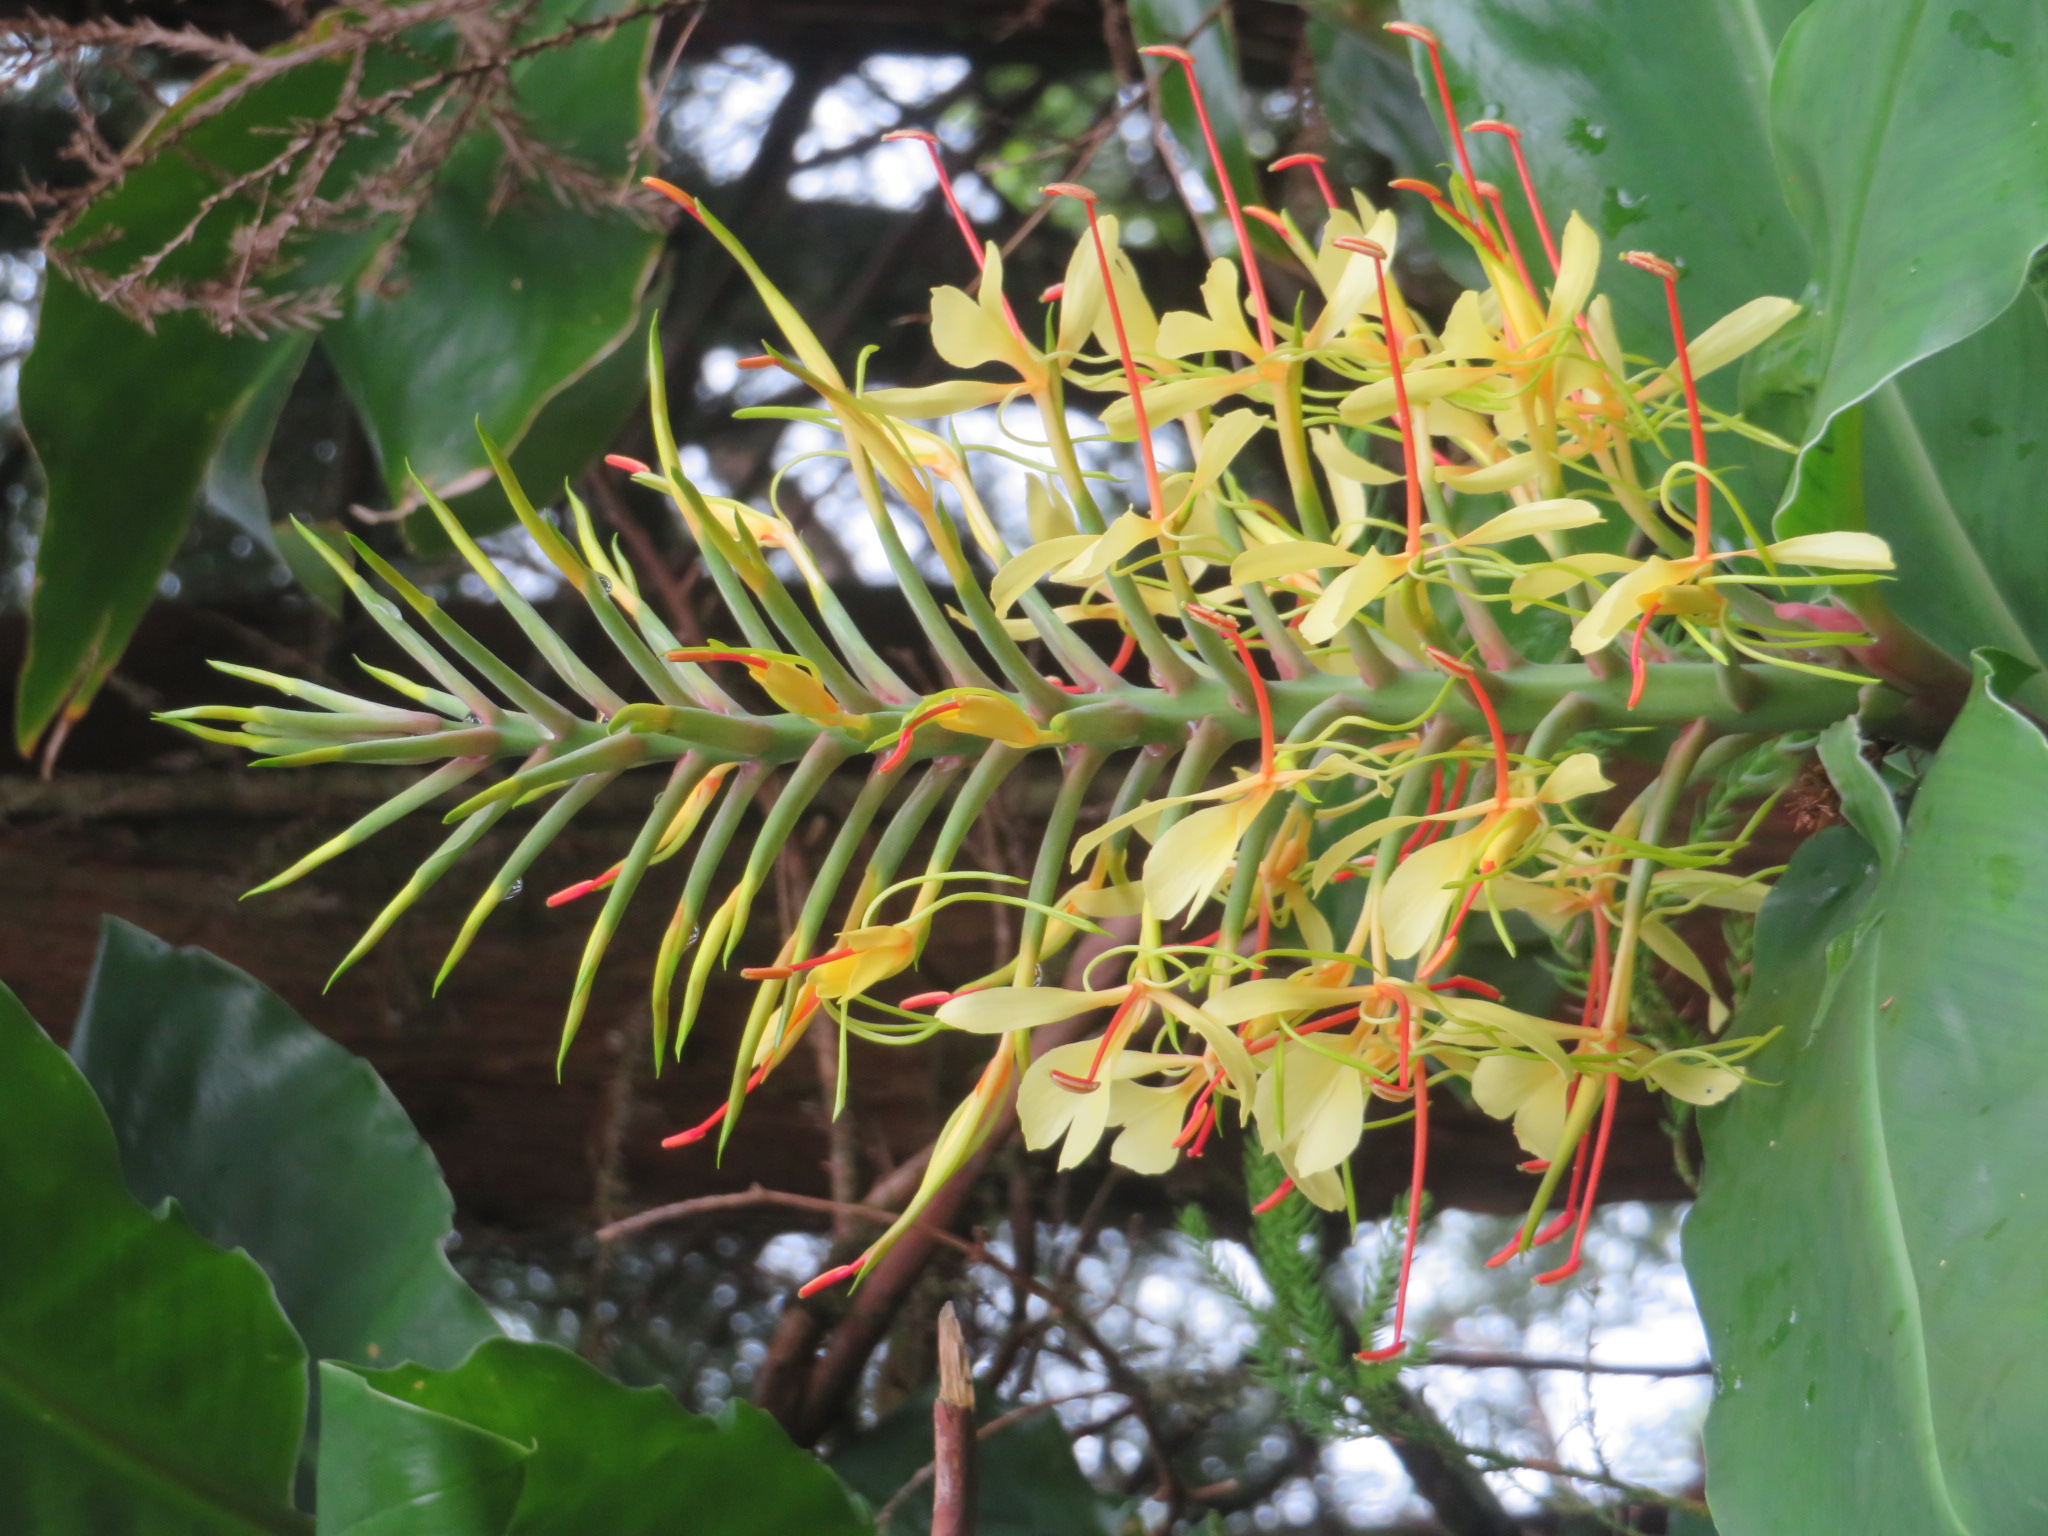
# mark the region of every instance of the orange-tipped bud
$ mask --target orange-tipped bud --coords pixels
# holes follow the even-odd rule
[[[867,1259],[863,1259],[825,1271],[801,1287],[798,1292],[799,1297],[807,1298],[820,1291],[858,1274],[866,1265]]]
[[[1311,171],[1328,210],[1336,211],[1339,206],[1337,198],[1325,169],[1326,161],[1322,155],[1311,153],[1296,153],[1281,158],[1271,163],[1269,169],[1278,172],[1305,166]]]
[[[1255,206],[1246,206],[1242,211],[1248,216],[1256,219],[1274,230],[1284,238],[1290,233],[1285,220],[1278,214],[1270,210]]]
[[[618,454],[606,455],[604,462],[609,466],[630,474],[645,475],[654,473],[651,467],[642,461],[626,455]]]
[[[771,355],[760,354],[740,358],[735,365],[740,371],[758,371],[778,366],[778,360]]]
[[[1042,195],[1072,197],[1091,204],[1097,201],[1097,195],[1089,188],[1081,184],[1068,182],[1057,182],[1044,185],[1039,189]]]
[[[1364,255],[1383,262],[1387,259],[1387,252],[1380,243],[1364,237],[1340,236],[1332,241],[1333,247]]]
[[[1054,303],[1062,300],[1065,295],[1065,284],[1062,282],[1053,284],[1044,289],[1040,296],[1040,303]]]
[[[660,178],[651,176],[640,179],[642,185],[661,194],[684,209],[689,215],[701,221],[702,215],[698,202],[691,194]]]
[[[1668,281],[1677,281],[1681,275],[1680,270],[1672,263],[1647,251],[1627,251],[1620,254],[1620,260]]]
[[[1389,182],[1389,188],[1414,192],[1434,202],[1444,202],[1444,193],[1432,183],[1419,178],[1395,178]]]

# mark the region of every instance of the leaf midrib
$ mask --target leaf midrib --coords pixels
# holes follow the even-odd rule
[[[74,1405],[49,1395],[5,1353],[0,1351],[0,1396],[34,1421],[55,1428],[90,1457],[127,1474],[134,1481],[152,1485],[176,1501],[249,1531],[274,1536],[310,1536],[315,1527],[309,1518],[284,1506],[267,1507],[232,1491],[189,1477],[110,1431]]]

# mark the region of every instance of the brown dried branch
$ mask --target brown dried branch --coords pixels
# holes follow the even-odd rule
[[[265,291],[291,272],[293,250],[317,232],[378,228],[367,281],[375,281],[431,194],[456,146],[474,131],[491,132],[502,147],[494,207],[522,187],[540,184],[565,205],[592,209],[623,206],[632,188],[538,138],[518,113],[511,72],[515,64],[645,18],[693,6],[701,16],[705,0],[655,0],[519,41],[532,7],[495,0],[430,0],[400,6],[373,0],[346,14],[330,13],[291,42],[265,53],[148,23],[67,23],[36,16],[19,23],[27,54],[73,75],[84,59],[117,67],[138,49],[154,47],[214,61],[216,68],[127,147],[116,150],[91,115],[88,91],[73,89],[77,122],[67,154],[86,172],[80,185],[6,193],[5,199],[44,216],[53,263],[73,282],[147,326],[166,313],[197,310],[223,331],[257,334],[319,324],[338,312],[333,289]],[[143,164],[168,154],[181,155],[214,182],[175,231],[113,272],[89,260],[104,241],[56,247],[82,216]],[[279,130],[279,146],[254,166],[231,174],[191,153],[193,132],[290,71],[339,58],[348,64],[330,109]],[[374,52],[413,53],[405,34],[441,21],[451,24],[457,44],[453,63],[430,62],[419,77],[364,96],[367,65]],[[201,276],[165,277],[165,264],[226,217],[238,220],[224,237],[225,269]],[[395,138],[385,158],[341,188],[328,187],[336,162],[347,145],[381,133]]]

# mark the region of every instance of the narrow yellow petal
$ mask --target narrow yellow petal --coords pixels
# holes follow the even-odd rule
[[[1589,526],[1601,522],[1601,513],[1592,503],[1574,498],[1560,498],[1530,503],[1513,508],[1490,519],[1451,541],[1458,546],[1493,545],[1522,537]]]
[[[1896,568],[1888,545],[1881,537],[1864,532],[1844,530],[1797,536],[1766,545],[1767,552],[1777,562],[1827,569],[1883,571]]]

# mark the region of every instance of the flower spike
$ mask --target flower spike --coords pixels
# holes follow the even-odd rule
[[[1758,882],[1719,870],[1743,838],[1681,843],[1670,827],[1717,731],[1786,766],[1770,732],[1813,733],[1851,708],[1872,655],[1847,614],[1775,602],[1778,587],[1880,580],[1892,559],[1875,535],[1840,530],[1715,552],[1697,380],[1765,340],[1798,306],[1762,297],[1687,342],[1670,262],[1628,256],[1666,283],[1676,361],[1630,376],[1585,221],[1559,227],[1574,260],[1541,303],[1498,188],[1474,178],[1454,115],[1450,181],[1414,184],[1482,255],[1493,295],[1466,293],[1426,327],[1390,276],[1394,212],[1343,209],[1320,155],[1283,156],[1271,170],[1311,172],[1329,213],[1318,245],[1279,211],[1237,203],[1199,89],[1193,99],[1236,235],[1192,307],[1155,311],[1084,185],[1044,189],[1083,202],[1089,230],[1067,255],[1052,346],[1026,344],[1004,297],[997,248],[979,240],[940,164],[940,191],[984,281],[933,292],[931,343],[955,375],[908,388],[849,387],[824,342],[710,206],[654,180],[739,266],[775,322],[768,349],[739,368],[777,371],[782,404],[749,412],[831,430],[944,681],[908,686],[841,604],[791,519],[693,486],[672,428],[657,336],[650,335],[651,456],[606,462],[672,503],[724,610],[680,642],[574,496],[562,527],[536,506],[486,439],[514,512],[578,597],[605,656],[578,656],[429,492],[426,506],[563,686],[567,705],[495,655],[385,556],[316,549],[411,668],[368,672],[391,702],[239,667],[230,675],[283,692],[285,703],[178,709],[165,722],[281,766],[347,760],[425,772],[271,884],[294,879],[445,793],[455,825],[347,958],[352,961],[488,832],[539,800],[538,815],[476,899],[442,975],[583,806],[642,781],[652,801],[633,835],[547,905],[600,894],[563,1039],[590,1006],[597,966],[655,864],[686,866],[650,978],[655,1056],[680,1062],[716,972],[755,985],[713,1112],[664,1143],[725,1145],[752,1094],[805,1043],[912,1045],[940,1031],[996,1035],[976,1087],[946,1118],[912,1198],[864,1254],[807,1284],[806,1294],[867,1272],[1010,1123],[1068,1169],[1097,1154],[1154,1175],[1240,1131],[1281,1165],[1269,1199],[1341,1211],[1372,1099],[1412,1106],[1413,1150],[1386,1345],[1364,1359],[1399,1357],[1426,1196],[1432,1100],[1463,1079],[1477,1108],[1514,1125],[1521,1167],[1542,1179],[1505,1261],[1535,1244],[1570,1243],[1546,1285],[1577,1270],[1627,1084],[1705,1105],[1736,1091],[1755,1038],[1717,1039],[1722,998],[1679,930],[1702,904],[1753,910]],[[1522,915],[1588,983],[1570,1010],[1519,1011],[1526,998],[1456,974],[1460,946],[1480,917]],[[956,867],[1013,772],[1052,760],[1060,772],[1035,853],[1013,874]],[[1021,537],[976,472],[999,447],[920,424],[984,407],[1036,411],[1038,431],[1000,430],[1033,448]],[[1104,506],[1069,422],[1064,386],[1109,399],[1104,426],[1138,442],[1150,512]],[[992,971],[964,983],[916,968],[951,907],[1003,903],[1023,913]],[[1597,741],[1626,724],[1676,734],[1657,784],[1611,821]],[[852,785],[776,933],[749,919],[775,868],[831,783]],[[1277,230],[1308,276],[1279,354],[1247,231],[1255,218]],[[1629,1003],[1652,954],[1709,1000],[1704,1041]],[[1694,457],[1663,474],[1668,519],[1637,477],[1630,442],[1669,439],[1683,383]],[[1499,602],[1561,614],[1531,666],[1484,619]],[[1658,621],[1681,621],[1715,660],[1740,655],[1744,688],[1658,646]],[[959,607],[950,617],[895,529],[905,509],[922,524]],[[1630,719],[1613,684],[1560,663],[1628,645]],[[1471,125],[1506,136],[1553,270],[1558,254],[1512,128]],[[1769,777],[1731,744],[1709,767],[1732,792]],[[1399,433],[1406,524],[1393,509],[1391,463],[1360,444]],[[1190,462],[1168,475],[1153,430],[1184,429]],[[1686,472],[1701,493],[1692,542],[1678,534]],[[1435,36],[1396,27],[1428,50],[1450,107]],[[1656,545],[1624,555],[1624,515]],[[1114,793],[1091,792],[1109,762],[1125,765]]]

